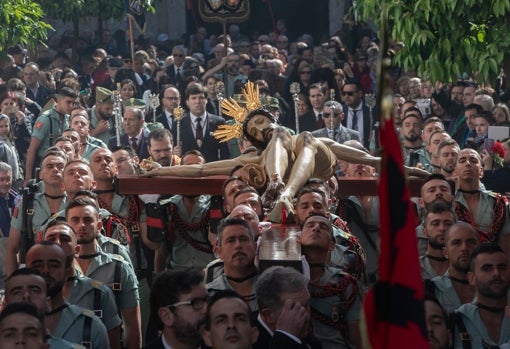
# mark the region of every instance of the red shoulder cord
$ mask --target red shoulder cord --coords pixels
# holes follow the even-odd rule
[[[456,203],[455,208],[455,212],[459,220],[463,221],[473,226],[480,233],[480,237],[482,241],[490,241],[492,242],[497,241],[499,233],[502,229],[505,222],[505,210],[507,201],[505,197],[499,194],[496,194],[493,210],[493,217],[491,226],[488,232],[485,232],[479,229],[478,224],[477,224],[468,208],[461,204]]]
[[[176,205],[170,202],[169,207],[169,212],[171,219],[168,226],[169,234],[172,234],[174,230],[189,244],[197,250],[206,253],[212,253],[212,248],[207,241],[207,243],[199,241],[191,237],[186,231],[205,231],[205,230],[209,223],[210,216],[209,211],[204,215],[200,221],[193,223],[188,222],[183,219],[179,214]]]

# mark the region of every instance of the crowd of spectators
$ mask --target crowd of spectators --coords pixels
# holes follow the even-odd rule
[[[221,101],[229,97],[243,104],[242,88],[248,80],[255,83],[266,111],[290,134],[309,133],[379,156],[377,89],[378,39],[368,30],[351,50],[339,33],[320,43],[305,33],[290,42],[282,20],[276,32],[258,36],[242,33],[236,24],[229,25],[227,36],[211,34],[204,29],[171,43],[166,34],[136,40],[133,57],[124,31],[104,32],[101,40],[83,37],[73,43],[67,35],[53,37],[48,46],[29,51],[19,44],[9,48],[0,68],[0,225],[1,284],[8,304],[0,317],[0,336],[5,340],[5,319],[24,318],[11,332],[29,324],[46,335],[31,338],[41,347],[62,340],[96,348],[164,348],[226,347],[225,341],[243,348],[303,348],[361,348],[360,307],[363,294],[378,281],[379,200],[377,196],[343,196],[337,178],[377,176],[376,167],[338,160],[333,178],[310,178],[293,200],[295,221],[299,227],[303,274],[284,267],[259,268],[256,244],[272,231],[264,195],[243,168],[232,168],[220,198],[203,195],[121,195],[114,191],[117,174],[139,174],[145,159],[164,167],[186,165],[198,166],[261,150],[260,144],[243,137],[222,144],[210,134],[233,119],[222,111]],[[392,68],[393,116],[406,165],[431,172],[415,201],[418,220],[417,233],[423,279],[427,281],[427,325],[432,348],[462,347],[467,327],[473,347],[510,342],[506,296],[509,288],[510,214],[507,197],[510,192],[510,125],[509,96],[504,73],[491,85],[482,86],[468,76],[450,84]],[[443,309],[454,313],[455,326],[448,330]],[[390,54],[396,54],[405,43],[391,43]],[[18,303],[32,303],[36,309]]]

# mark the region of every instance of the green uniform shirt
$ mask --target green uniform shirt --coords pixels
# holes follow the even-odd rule
[[[52,214],[56,217],[60,214],[58,213],[64,211],[66,204],[66,198],[64,197],[59,207],[59,211],[57,212],[51,212],[48,204],[43,192],[39,192],[34,195],[34,201],[33,206],[34,212],[32,220],[32,231],[34,235],[40,234],[42,238],[42,232],[44,231],[45,227],[51,220]],[[17,204],[13,215],[11,221],[11,227],[21,230],[23,223],[23,204],[21,199]]]
[[[183,229],[175,225],[172,221],[172,217],[168,217],[169,223],[173,225],[174,235],[171,242],[171,257],[170,264],[173,269],[195,268],[204,269],[214,258],[212,251],[208,252],[200,251],[185,240],[181,234],[186,234],[204,248],[210,247],[207,236],[207,230],[189,230],[183,231]],[[196,203],[190,215],[184,207],[182,195],[175,195],[168,200],[175,205],[178,214],[185,222],[194,223],[200,222],[208,212],[210,205],[210,196],[206,195],[201,195]]]
[[[117,307],[115,303],[115,298],[111,290],[105,285],[99,281],[93,280],[86,276],[77,274],[73,281],[71,291],[67,299],[68,302],[89,310],[92,310],[97,317],[100,318],[108,331],[120,326],[122,322],[118,314]],[[99,303],[100,307],[96,310],[96,304]]]
[[[209,293],[211,295],[218,291],[223,290],[234,290],[226,278],[225,274],[222,274],[206,286]],[[258,277],[254,276],[252,284],[252,288],[249,296],[245,299],[249,305],[252,312],[258,312],[258,307],[256,297],[255,285]]]
[[[99,256],[92,258],[88,270],[84,272],[87,277],[100,281],[108,286],[114,293],[120,311],[137,307],[140,301],[138,290],[138,284],[137,279],[132,269],[126,261],[121,257],[105,253],[98,247]],[[115,277],[116,267],[120,272],[120,276],[117,281]]]
[[[110,129],[103,132],[101,134],[95,135],[95,139],[96,138],[100,140],[105,144],[109,144],[108,143],[109,138],[115,135],[114,129],[113,116],[114,118],[113,114],[112,116],[108,121],[110,125]],[[95,112],[96,108],[94,105],[90,110],[90,129],[92,130],[96,128],[99,123],[99,119]]]
[[[38,158],[41,159],[45,151],[51,146],[52,146],[57,138],[62,135],[63,131],[69,127],[69,115],[62,115],[56,111],[55,106],[49,110],[43,113],[38,117],[32,132],[32,137],[34,137],[41,141],[41,145],[37,152]]]
[[[53,334],[55,337],[62,338],[70,342],[81,344],[85,341],[91,341],[91,347],[95,349],[103,349],[109,347],[109,341],[106,328],[101,321],[91,311],[72,304],[70,304],[62,310],[61,315],[56,328]],[[90,338],[83,338],[85,322],[87,318],[91,318],[90,327]]]
[[[358,287],[354,287],[350,284],[344,289],[342,294],[335,294],[331,296],[321,297],[314,296],[314,292],[319,294],[324,292],[323,288],[318,288],[311,285],[309,287],[311,295],[310,307],[312,308],[312,312],[317,311],[334,323],[342,321],[346,323],[359,320],[361,308],[361,295]],[[347,344],[341,331],[318,320],[312,314],[312,323],[314,330],[314,334],[320,341],[324,349],[335,349],[350,348]],[[325,286],[329,284],[335,285],[345,278],[350,276],[338,269],[330,267],[326,267],[324,273],[319,282],[320,286]],[[349,304],[344,300],[354,298],[352,303]],[[352,278],[353,283],[357,283],[356,279]],[[345,335],[349,331],[344,331]]]

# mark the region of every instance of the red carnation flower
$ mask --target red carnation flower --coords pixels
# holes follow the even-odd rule
[[[505,154],[505,152],[504,148],[500,142],[495,142],[491,149],[490,148],[491,153],[494,153],[500,156],[500,157],[504,158]]]

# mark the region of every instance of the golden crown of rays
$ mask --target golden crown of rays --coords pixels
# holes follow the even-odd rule
[[[259,97],[259,91],[258,86],[249,81],[243,87],[242,93],[246,102],[241,105],[232,98],[224,99],[221,102],[222,113],[231,117],[234,119],[234,123],[221,125],[213,132],[213,136],[221,142],[225,142],[235,138],[241,138],[243,135],[243,123],[246,119],[247,115],[252,111],[262,107]]]

